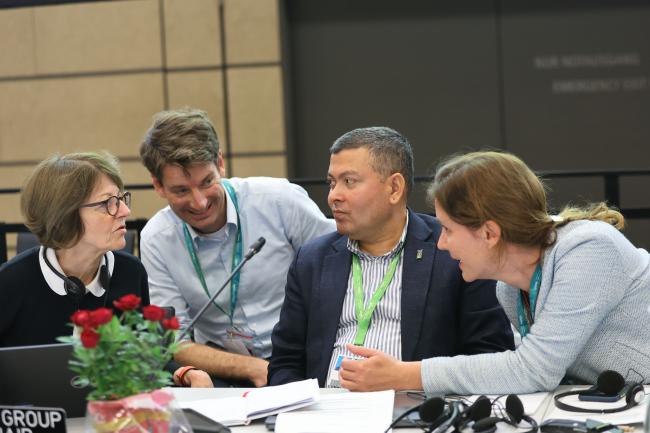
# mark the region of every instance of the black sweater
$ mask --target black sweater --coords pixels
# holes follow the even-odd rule
[[[48,285],[41,271],[38,258],[39,248],[35,247],[16,256],[0,267],[0,347],[32,345],[57,343],[57,336],[71,335],[70,316],[77,308],[91,310],[104,306],[114,308],[112,302],[127,294],[134,294],[142,298],[142,305],[149,305],[149,292],[146,272],[140,261],[134,256],[121,252],[113,252],[115,260],[108,290],[103,296],[98,298],[90,293],[86,294],[78,306],[69,297],[56,294]]]

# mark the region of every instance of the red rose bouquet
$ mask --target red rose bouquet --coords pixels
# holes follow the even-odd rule
[[[127,295],[114,302],[114,306],[122,312],[121,317],[114,316],[110,308],[99,308],[93,311],[79,310],[71,316],[72,323],[81,331],[72,336],[61,337],[60,341],[72,343],[74,347],[70,368],[79,375],[75,378],[77,386],[90,386],[94,390],[88,395],[88,400],[115,400],[167,386],[171,384],[171,374],[163,369],[176,350],[175,332],[179,327],[177,317],[165,318],[165,310],[155,305],[144,306],[141,313],[137,311],[142,299],[134,295]]]

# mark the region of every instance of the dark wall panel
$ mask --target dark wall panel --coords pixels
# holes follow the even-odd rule
[[[455,151],[464,146],[498,146],[500,142],[497,63],[495,57],[496,31],[493,11],[477,4],[469,15],[466,9],[455,9],[453,5],[383,1],[326,1],[297,0],[288,2],[291,72],[294,164],[292,174],[299,177],[325,176],[329,159],[327,149],[338,136],[356,127],[382,125],[393,127],[407,136],[412,143],[416,157],[416,173],[425,174],[440,156]]]
[[[412,142],[416,157],[416,174],[426,176],[439,157],[467,149],[502,148],[518,154],[535,170],[650,169],[650,0],[516,0],[433,2],[428,1],[308,0],[285,0],[285,43],[288,66],[290,174],[296,177],[325,177],[329,158],[327,149],[336,138],[352,128],[374,125],[388,125],[404,133]],[[550,202],[553,207],[605,199],[603,179],[588,177],[550,180]],[[632,177],[621,179],[621,206],[650,207],[647,178]],[[650,247],[648,219],[632,223],[628,236],[640,246]],[[418,185],[410,203],[417,210],[431,211],[424,201],[424,185]],[[312,188],[310,192],[326,212],[326,186]]]
[[[571,6],[536,8],[533,1],[529,11],[522,11],[521,1],[509,0],[504,3],[502,23],[505,118],[507,147],[521,156],[537,169],[649,168],[650,164],[650,46],[650,7],[605,7],[601,4],[591,5],[587,2],[572,2]]]

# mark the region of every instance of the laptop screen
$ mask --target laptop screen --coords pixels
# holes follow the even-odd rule
[[[30,405],[42,407],[56,407],[64,409],[68,418],[75,417],[81,417],[85,415],[86,397],[90,390],[89,388],[76,388],[70,382],[76,374],[67,367],[72,351],[72,344],[52,344],[45,345],[0,348],[0,405]]]

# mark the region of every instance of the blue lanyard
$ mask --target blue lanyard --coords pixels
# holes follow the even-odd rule
[[[518,299],[517,310],[519,326],[519,330],[522,338],[528,334],[534,320],[537,296],[541,285],[542,272],[541,265],[538,264],[531,279],[529,293],[530,315],[531,322],[529,323],[524,306],[524,301],[523,299],[524,293],[520,290]]]
[[[233,203],[237,216],[237,233],[233,250],[231,270],[233,270],[238,266],[242,259],[242,232],[237,199],[235,192],[229,181],[221,178],[221,182]],[[211,296],[208,290],[206,280],[199,261],[195,246],[188,229],[187,224],[183,223],[184,240],[196,273],[207,296]],[[231,279],[231,288],[230,313],[226,312],[223,308],[214,301],[213,304],[221,311],[228,316],[232,326],[234,313],[236,307],[238,296],[238,290],[240,279],[240,271]]]

